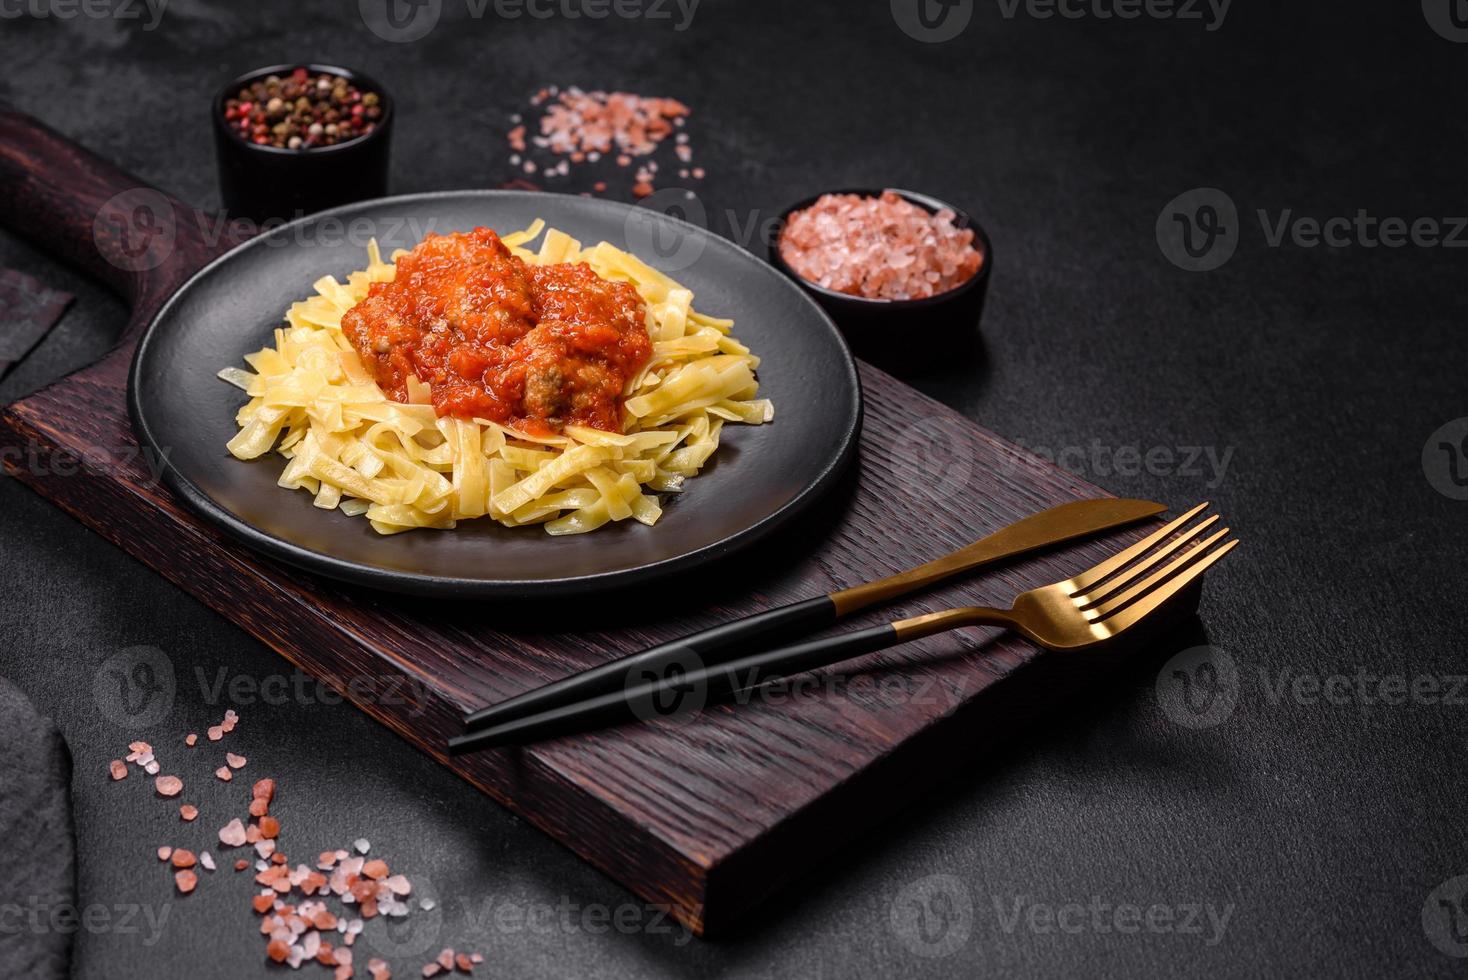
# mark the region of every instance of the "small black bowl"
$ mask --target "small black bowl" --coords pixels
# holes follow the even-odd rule
[[[221,194],[227,215],[260,223],[294,217],[357,201],[387,195],[390,135],[394,112],[392,98],[381,85],[364,74],[337,66],[318,64],[269,66],[240,75],[221,88],[210,104]],[[346,142],[306,149],[291,149],[259,145],[244,139],[229,126],[224,116],[225,103],[242,88],[271,75],[286,75],[302,66],[313,74],[325,73],[346,78],[362,91],[377,93],[383,111],[371,132]]]
[[[963,210],[931,196],[895,188],[857,188],[825,192],[801,200],[781,212],[768,247],[769,261],[808,292],[839,326],[858,357],[884,367],[907,370],[930,366],[951,356],[956,348],[967,350],[974,341],[982,311],[993,260],[993,248],[984,230]],[[975,275],[956,287],[930,297],[908,300],[877,300],[829,290],[799,275],[780,257],[780,239],[789,216],[812,205],[827,193],[876,197],[888,189],[932,214],[944,208],[954,213],[954,226],[975,231],[974,246],[981,254],[981,264]]]

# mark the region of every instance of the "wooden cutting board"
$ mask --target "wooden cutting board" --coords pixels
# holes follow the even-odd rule
[[[723,930],[772,891],[912,799],[926,781],[976,766],[1024,724],[1128,655],[1128,650],[1071,656],[1043,653],[1011,635],[985,630],[929,638],[809,676],[801,689],[673,720],[631,725],[523,749],[492,750],[450,761],[442,748],[464,714],[593,664],[756,610],[860,583],[930,559],[1046,506],[1106,493],[1014,447],[879,370],[862,365],[867,416],[858,464],[843,487],[796,533],[678,582],[643,591],[636,615],[618,595],[553,605],[450,603],[377,594],[324,581],[259,558],[183,509],[139,457],[124,402],[127,368],[136,341],[160,305],[188,275],[239,240],[215,221],[151,189],[22,114],[0,109],[0,223],[110,282],[131,302],[132,314],[119,346],[100,362],[6,408],[0,416],[0,447],[10,473],[351,700],[499,802],[538,826],[648,902],[661,903],[698,934]],[[849,627],[963,603],[1005,605],[1019,591],[1064,577],[1141,535],[1137,528],[1027,560],[857,618]]]

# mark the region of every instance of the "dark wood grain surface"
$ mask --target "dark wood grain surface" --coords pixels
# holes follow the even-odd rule
[[[0,421],[0,447],[85,463],[103,446],[107,463],[85,469],[83,478],[57,479],[57,467],[6,466],[30,486],[277,650],[648,901],[666,903],[695,931],[721,930],[773,889],[891,812],[955,753],[975,753],[1125,654],[1046,656],[1009,635],[967,633],[919,641],[824,672],[800,690],[517,750],[495,750],[448,762],[441,749],[463,714],[614,656],[760,608],[856,584],[929,559],[1045,506],[1103,492],[1016,448],[880,371],[862,366],[867,413],[859,463],[846,486],[797,534],[674,586],[580,603],[499,607],[411,600],[337,586],[259,559],[181,508],[143,462],[117,450],[134,443],[123,400],[130,350],[154,311],[189,273],[234,243],[230,235],[210,241],[195,213],[17,113],[0,111],[0,221],[107,280],[128,298],[134,312],[121,345],[103,360],[5,409]],[[998,569],[977,580],[948,585],[903,607],[934,609],[961,603],[1005,604],[1016,592],[1066,576],[1138,534],[1132,530]],[[856,618],[856,624],[891,618],[891,609]],[[154,234],[159,215],[174,226],[170,235]]]

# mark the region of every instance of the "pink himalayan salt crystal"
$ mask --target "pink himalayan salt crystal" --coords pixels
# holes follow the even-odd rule
[[[800,276],[829,290],[872,299],[901,300],[924,298],[953,289],[976,275],[983,258],[973,245],[974,231],[954,226],[955,214],[947,208],[932,213],[886,189],[879,197],[826,194],[809,207],[789,215],[778,241],[781,258]]]
[[[556,154],[611,152],[614,147],[624,155],[645,156],[653,152],[656,144],[673,133],[673,120],[688,115],[690,111],[686,105],[672,98],[646,97],[624,92],[585,91],[572,87],[561,93],[547,109],[540,121],[540,129],[545,146]]]
[[[246,842],[246,831],[240,819],[235,817],[219,831],[218,837],[222,844],[232,847],[243,846]]]
[[[651,157],[663,141],[674,134],[691,112],[688,106],[673,98],[643,96],[625,92],[586,91],[573,86],[562,90],[552,86],[540,90],[531,101],[533,107],[545,106],[538,125],[540,133],[529,141],[529,146],[552,155],[558,162],[546,165],[543,172],[552,176],[566,176],[572,163],[597,162],[605,154],[622,167],[629,167],[635,159]],[[512,153],[510,163],[531,174],[537,171],[537,164],[521,156],[527,152],[526,129],[517,114],[514,127],[505,134]],[[635,192],[639,198],[651,194],[656,163],[648,163],[648,175],[638,175]],[[685,134],[679,134],[675,151],[685,163],[692,157]]]

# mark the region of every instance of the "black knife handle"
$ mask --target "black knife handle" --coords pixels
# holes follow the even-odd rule
[[[691,670],[670,669],[666,674],[613,691],[485,728],[450,739],[447,748],[451,756],[496,746],[520,745],[573,734],[612,724],[693,714],[733,693],[752,690],[771,682],[899,644],[905,638],[891,623],[754,654]]]
[[[822,595],[734,620],[599,666],[538,688],[466,715],[464,722],[467,732],[499,726],[523,717],[608,694],[617,693],[664,678],[672,672],[690,673],[749,653],[759,645],[767,646],[826,627],[837,620],[836,609],[829,596]]]

